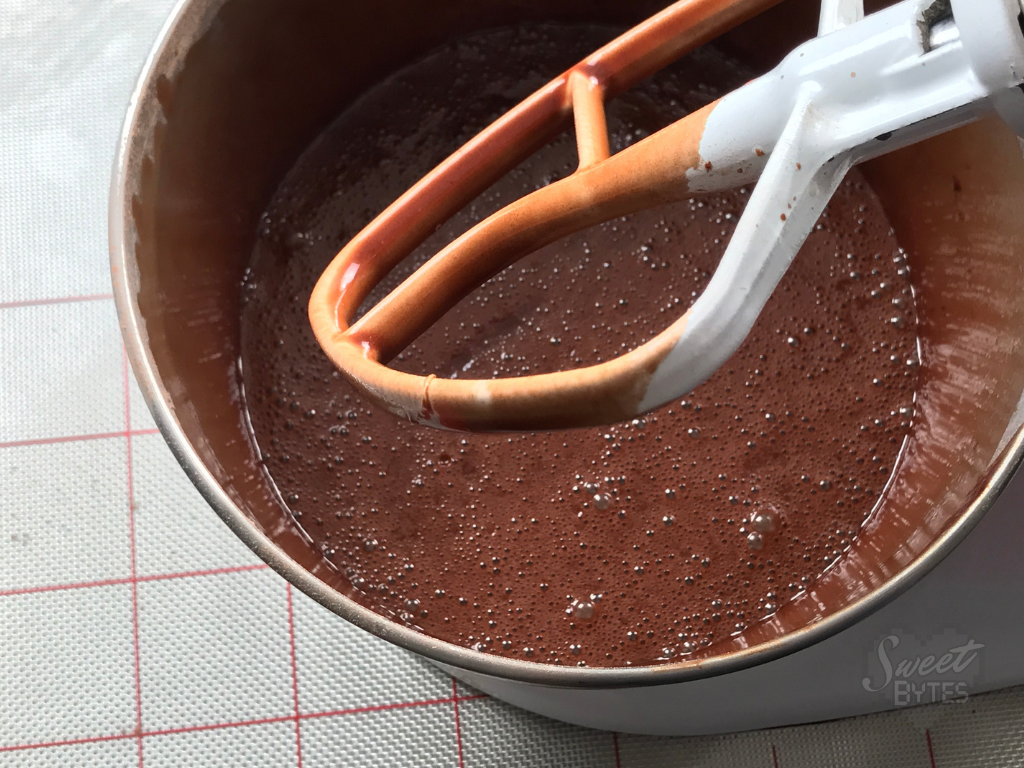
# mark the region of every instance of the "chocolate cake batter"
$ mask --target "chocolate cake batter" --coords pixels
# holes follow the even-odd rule
[[[769,616],[840,558],[874,508],[897,464],[912,417],[917,365],[916,316],[906,260],[873,193],[853,171],[838,192],[742,347],[712,379],[685,398],[639,419],[610,427],[541,434],[455,434],[403,423],[361,401],[320,350],[305,319],[310,290],[326,264],[353,234],[433,166],[523,97],[614,35],[614,29],[536,25],[488,32],[450,44],[379,84],[350,107],[306,152],[282,183],[262,220],[246,282],[242,332],[245,396],[254,436],[283,504],[371,609],[430,635],[484,652],[547,663],[613,666],[674,661]],[[486,378],[568,369],[609,359],[647,340],[682,314],[709,281],[743,207],[747,189],[620,218],[560,241],[521,261],[480,288],[401,355],[394,365],[410,372]],[[747,81],[752,73],[708,46],[608,105],[613,150],[622,148]],[[376,300],[445,243],[512,199],[573,171],[576,161],[572,132],[543,149],[470,205],[403,264],[370,299]]]

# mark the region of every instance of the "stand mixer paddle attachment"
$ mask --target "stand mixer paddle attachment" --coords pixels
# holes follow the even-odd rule
[[[680,398],[710,377],[740,345],[848,170],[854,165],[995,113],[1024,136],[1024,12],[1018,0],[907,0],[865,17],[861,0],[823,0],[817,37],[796,48],[775,69],[619,153],[610,156],[603,101],[779,0],[681,0],[569,69],[483,131],[386,209],[342,249],[320,277],[309,301],[309,318],[317,340],[339,371],[372,401],[408,421],[465,431],[538,430],[616,423]],[[573,370],[500,379],[443,379],[395,371],[386,364],[479,285],[529,253],[588,226],[655,206],[756,183],[719,265],[705,291],[685,313],[655,337],[616,359]],[[476,225],[433,257],[355,323],[359,306],[381,279],[449,217],[563,128],[572,116],[577,139],[578,169],[570,176],[526,195]]]

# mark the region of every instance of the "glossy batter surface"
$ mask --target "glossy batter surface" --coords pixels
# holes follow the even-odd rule
[[[548,663],[617,666],[678,659],[769,616],[843,555],[886,487],[911,422],[917,365],[916,318],[906,262],[876,198],[854,171],[843,184],[741,349],[713,378],[687,398],[627,424],[546,434],[465,435],[412,426],[364,404],[319,350],[305,317],[309,293],[323,268],[349,237],[439,161],[527,94],[615,34],[603,28],[544,26],[493,31],[451,44],[379,84],[348,109],[304,154],[278,190],[262,221],[245,287],[242,340],[245,393],[253,434],[282,498],[282,513],[294,516],[332,564],[349,578],[367,607],[433,636],[485,652]],[[394,361],[402,370],[456,377],[514,376],[592,364],[637,346],[681,315],[708,282],[743,208],[746,190],[642,212],[566,238],[525,259],[478,290]],[[613,150],[637,140],[749,79],[749,71],[708,47],[619,98],[608,107]],[[577,159],[571,134],[550,144],[460,213],[391,276],[377,298],[443,244],[510,200],[573,171]]]

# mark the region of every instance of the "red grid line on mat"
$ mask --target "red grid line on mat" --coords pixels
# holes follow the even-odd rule
[[[239,573],[269,569],[269,566],[263,563],[240,566],[233,566],[187,572],[146,576],[142,576],[135,578],[138,583],[217,575]]]
[[[436,699],[375,705],[312,713],[301,714],[299,718],[303,720],[345,715],[367,713],[433,705],[448,704],[454,703],[454,698],[445,697]],[[459,696],[458,700],[462,702],[472,700],[489,698],[483,694],[469,696]]]
[[[114,432],[52,437],[0,442],[0,449],[73,442],[106,439],[131,437],[145,435],[157,434],[159,430],[154,428],[135,430],[123,430]]]
[[[616,731],[612,734],[613,748],[614,746],[615,764],[616,768],[621,768],[621,762],[619,744],[619,735]]]
[[[286,583],[287,613],[291,671],[294,714],[294,721],[296,745],[296,758],[298,768],[302,768],[303,764],[301,734],[296,648],[292,590],[291,583]]]
[[[78,295],[62,297],[57,297],[0,302],[0,310],[48,305],[106,300],[112,299],[113,295],[109,293],[97,294]]]
[[[65,584],[21,588],[6,590],[0,590],[0,598],[20,595],[100,587],[123,585],[132,583],[132,577]],[[261,570],[265,570],[270,567],[263,563],[241,566],[225,567],[205,570],[145,576],[136,576],[134,580],[137,583],[201,577]]]
[[[142,705],[140,659],[138,604],[137,560],[136,553],[135,514],[131,417],[130,382],[130,370],[126,351],[122,349],[124,396],[124,406],[126,453],[129,547],[130,551],[130,571],[134,675],[136,718],[136,731],[138,763],[139,768],[143,768],[142,717]]]
[[[186,726],[177,728],[89,737],[18,745],[0,746],[0,753],[76,745],[80,744],[124,740],[137,738],[142,739],[171,735],[260,725],[292,721],[297,719],[294,713],[281,716],[223,723]],[[299,714],[297,720],[302,720],[343,716],[401,709],[454,704],[454,698],[434,699],[376,705],[312,713]],[[459,696],[458,700],[462,702],[488,698],[485,694],[469,696]]]
[[[462,742],[460,721],[459,702],[460,698],[458,694],[456,678],[452,678],[451,682],[452,688],[452,695],[451,699],[453,706],[454,720],[454,724],[459,768],[464,768],[463,746]]]
[[[936,768],[932,741],[930,733],[930,729],[926,729],[925,732],[928,755],[930,763],[930,768]]]
[[[776,745],[772,743],[772,756],[773,764],[774,768],[779,768],[778,756],[777,755]]]
[[[163,729],[143,733],[144,738],[226,729],[241,727],[263,725],[290,721],[294,719],[293,715],[283,715],[285,716],[270,717],[244,721],[237,721],[215,724],[210,724]]]
[[[68,746],[93,743],[124,740],[131,738],[135,738],[136,734],[132,733],[121,734],[91,737],[87,737],[72,739],[38,743],[6,746],[0,746],[0,753]]]

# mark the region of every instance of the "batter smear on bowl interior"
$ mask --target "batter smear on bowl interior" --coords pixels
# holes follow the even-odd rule
[[[678,660],[765,619],[841,557],[886,489],[910,426],[917,375],[916,314],[906,261],[877,199],[855,170],[846,179],[741,349],[714,377],[687,397],[637,420],[602,428],[527,434],[459,434],[410,425],[371,407],[338,375],[315,341],[305,316],[310,290],[332,256],[381,209],[493,119],[615,33],[600,27],[531,26],[487,32],[448,45],[378,84],[347,109],[302,156],[277,191],[262,220],[245,284],[242,334],[244,389],[253,435],[282,501],[282,514],[291,514],[372,610],[454,644],[534,662],[599,666],[646,665]],[[746,190],[635,214],[563,239],[516,264],[477,290],[393,363],[405,371],[454,377],[516,376],[588,365],[617,356],[651,337],[683,313],[709,281],[744,205]],[[624,147],[745,82],[752,73],[708,46],[608,105],[612,150]],[[508,201],[572,171],[577,157],[569,134],[541,150],[455,217],[380,287],[379,298],[439,247]]]

